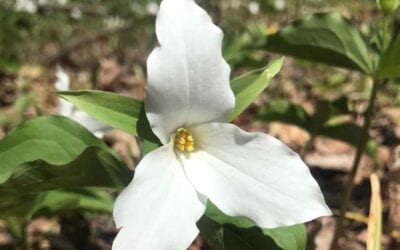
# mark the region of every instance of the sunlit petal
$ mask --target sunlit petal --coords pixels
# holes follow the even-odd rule
[[[56,74],[56,80],[55,85],[54,85],[57,91],[68,91],[70,87],[70,78],[63,68],[59,67],[57,67]],[[69,117],[72,114],[74,107],[71,103],[61,98],[59,98],[58,110],[58,114]]]
[[[130,185],[121,193],[117,199],[114,210],[114,217],[117,227],[121,228],[113,244],[113,250],[130,250],[134,249],[147,250],[172,249],[187,249],[198,233],[196,222],[204,212],[205,207],[204,203],[200,200],[196,192],[185,176],[183,170],[182,166],[169,146],[164,146],[145,156],[136,169],[134,178]]]
[[[156,31],[158,40],[160,44],[150,55],[147,62],[148,74],[147,94],[145,101],[146,113],[154,132],[164,144],[168,142],[171,133],[179,126],[188,126],[215,121],[225,121],[227,113],[234,108],[234,97],[229,85],[230,68],[224,60],[221,54],[221,46],[223,34],[221,30],[213,24],[208,14],[192,0],[164,0],[161,4],[156,23]]]
[[[225,213],[232,216],[244,216],[250,218],[260,227],[271,228],[296,224],[308,221],[321,216],[330,215],[330,211],[325,202],[319,187],[311,175],[308,168],[299,157],[299,156],[278,140],[265,134],[244,132],[232,124],[219,124],[215,123],[199,126],[193,130],[196,137],[198,150],[185,157],[181,157],[188,177],[197,190],[208,197],[215,205]]]
[[[93,118],[86,113],[82,111],[78,110],[74,110],[70,116],[68,117],[82,125],[97,136],[97,137],[102,138],[105,132],[111,129],[111,127]]]

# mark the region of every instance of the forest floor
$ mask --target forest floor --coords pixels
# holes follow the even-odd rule
[[[310,135],[305,131],[295,126],[276,122],[267,123],[255,119],[255,114],[260,107],[278,97],[288,99],[302,106],[309,112],[313,112],[317,98],[329,98],[340,95],[346,96],[353,105],[354,115],[350,118],[361,124],[359,115],[365,108],[371,82],[363,78],[359,74],[295,60],[287,57],[280,73],[248,109],[235,119],[234,123],[247,130],[265,132],[277,137],[302,156],[322,189],[328,204],[332,209],[334,216],[321,218],[306,224],[308,236],[307,249],[328,250],[332,239],[340,207],[343,190],[355,153],[354,147],[339,141],[323,137],[316,137],[310,144]],[[379,144],[377,151],[383,206],[383,216],[384,220],[382,241],[383,249],[392,250],[400,249],[400,186],[398,173],[400,168],[400,149],[396,149],[400,141],[400,108],[398,100],[400,91],[389,86],[383,86],[383,90],[378,97],[378,104],[375,108],[370,133]],[[22,121],[44,114],[55,114],[57,110],[57,98],[54,86],[55,78],[55,68],[48,68],[35,63],[24,65],[18,72],[8,73],[0,73],[0,139]],[[54,217],[41,217],[33,219],[25,229],[28,249],[58,249],[63,250],[102,249],[111,249],[112,241],[117,232],[110,214],[70,212]],[[145,76],[137,72],[131,72],[132,65],[121,63],[116,57],[100,55],[95,73],[88,67],[82,69],[62,60],[58,62],[64,65],[72,81],[72,89],[92,88],[125,94],[142,101],[145,95]],[[368,215],[371,196],[370,175],[373,169],[374,162],[369,156],[363,156],[355,181],[355,187],[339,244],[339,250],[359,250],[366,249]],[[136,138],[120,131],[109,131],[103,139],[116,150],[129,168],[133,169],[139,160],[140,151]],[[13,249],[17,239],[10,228],[0,221],[0,249]],[[211,249],[200,237],[191,246],[190,250]],[[143,65],[147,54],[139,49],[132,56],[139,64]],[[367,10],[354,21],[371,20],[376,13]],[[267,53],[266,58],[270,59],[277,56]],[[71,60],[79,61],[73,55]],[[97,84],[92,87],[93,78]],[[100,45],[105,41],[99,39]],[[345,14],[351,15],[348,9]],[[49,45],[49,51],[54,48]]]

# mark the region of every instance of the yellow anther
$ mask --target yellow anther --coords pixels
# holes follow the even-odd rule
[[[185,146],[181,144],[177,143],[175,145],[179,150],[184,151],[185,150]]]
[[[193,147],[194,143],[192,141],[188,141],[184,144],[185,146],[186,147]]]
[[[175,138],[175,143],[184,144],[186,143],[184,142],[186,142],[184,138],[180,137],[181,138]]]
[[[183,151],[190,152],[194,150],[194,139],[191,133],[187,129],[183,128],[178,128],[176,134],[175,133],[174,143],[175,147],[181,151]]]

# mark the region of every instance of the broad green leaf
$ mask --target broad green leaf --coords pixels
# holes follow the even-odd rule
[[[227,249],[232,250],[262,250],[266,249],[271,250],[284,250],[276,244],[273,239],[263,234],[263,233],[260,229],[255,227],[249,228],[241,228],[231,224],[224,225],[218,223],[211,219],[207,217],[202,217],[202,219],[198,222],[198,226],[200,230],[200,234],[207,240],[211,247],[215,250],[223,250]]]
[[[73,189],[57,190],[46,192],[42,194],[39,200],[34,206],[31,211],[32,215],[38,216],[43,215],[47,216],[59,213],[63,211],[70,210],[74,210],[95,211],[111,213],[113,209],[114,198],[108,191],[91,188],[86,189]]]
[[[122,187],[129,183],[131,176],[129,170],[125,167],[110,153],[95,147],[88,147],[74,159],[72,157],[70,162],[61,165],[48,163],[43,160],[39,160],[18,166],[13,168],[13,173],[4,183],[0,185],[0,196],[13,196],[33,194],[57,189],[68,188],[91,187],[113,187],[117,188]],[[53,151],[49,150],[50,154]]]
[[[381,57],[379,65],[378,72],[379,77],[384,78],[388,78],[400,76],[400,33],[397,37],[391,44]]]
[[[113,127],[134,135],[137,135],[137,125],[142,107],[143,103],[126,96],[109,92],[91,90],[89,91],[62,91],[57,93],[59,95],[93,117]]]
[[[200,233],[206,238],[214,249],[245,250],[249,249],[254,250],[262,249],[277,250],[300,250],[305,248],[306,242],[306,234],[304,225],[296,225],[287,227],[271,229],[261,229],[256,227],[255,224],[248,219],[239,217],[230,217],[223,214],[217,207],[210,202],[207,207],[206,213],[199,222]]]
[[[19,172],[17,180],[25,176],[30,177],[34,177],[31,181],[35,180],[36,182],[43,181],[43,185],[51,185],[48,181],[48,174],[53,174],[54,178],[58,178],[62,179],[67,177],[74,179],[85,174],[88,181],[94,178],[102,178],[102,181],[122,185],[126,177],[126,171],[114,154],[109,150],[106,144],[94,136],[86,129],[79,124],[67,118],[59,116],[43,116],[25,122],[19,126],[8,135],[0,141],[0,184],[4,183],[15,171]],[[20,166],[30,162],[35,166],[28,167]],[[35,172],[36,169],[46,169],[45,172]],[[37,178],[36,174],[43,175],[43,180]],[[31,182],[22,182],[24,187]],[[75,172],[69,169],[68,167],[74,168]],[[56,180],[54,185],[59,185]],[[79,159],[84,162],[79,162]]]
[[[114,153],[100,140],[79,124],[67,118],[59,116],[43,116],[28,121],[22,124],[0,141],[0,175],[1,179],[0,186],[0,208],[3,216],[9,213],[16,215],[28,216],[34,204],[39,202],[44,192],[68,188],[99,187],[121,188],[131,181],[132,174],[118,159]]]
[[[263,229],[263,233],[274,239],[275,243],[283,249],[286,250],[301,250],[305,248],[307,241],[307,237],[306,230],[304,224],[298,224],[293,226],[270,229]]]
[[[6,219],[11,216],[15,216],[29,220],[33,217],[40,216],[49,216],[57,214],[64,211],[78,210],[87,211],[93,211],[111,213],[113,208],[114,198],[108,191],[91,188],[85,189],[74,189],[54,190],[35,194],[17,195],[11,197],[7,197],[4,195],[0,195],[2,202],[0,202],[0,209],[2,212],[0,218]]]
[[[271,80],[280,70],[282,66],[283,62],[283,58],[273,60],[269,65],[261,69],[249,72],[238,77],[231,81],[231,88],[235,95],[236,101],[235,110],[229,115],[228,119],[231,120],[241,113],[246,107],[250,105],[257,96],[267,87]]]
[[[372,74],[372,68],[368,53],[367,47],[359,31],[347,20],[341,16],[335,13],[323,13],[308,16],[285,27],[278,32],[269,36],[267,42],[266,49],[272,51],[315,62],[362,71],[367,74]]]
[[[89,90],[91,91],[66,91],[58,92],[59,95],[96,119],[105,123],[113,127],[134,135],[138,135],[141,137],[156,143],[160,143],[158,139],[153,133],[144,112],[143,102],[138,101],[126,96],[109,92]]]

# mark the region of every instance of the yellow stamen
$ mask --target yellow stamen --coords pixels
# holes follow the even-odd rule
[[[188,141],[184,144],[185,146],[186,147],[193,147],[194,143],[190,141]]]
[[[194,139],[191,133],[191,132],[184,128],[178,128],[176,134],[175,133],[174,143],[176,148],[183,152],[190,152],[194,150]]]

